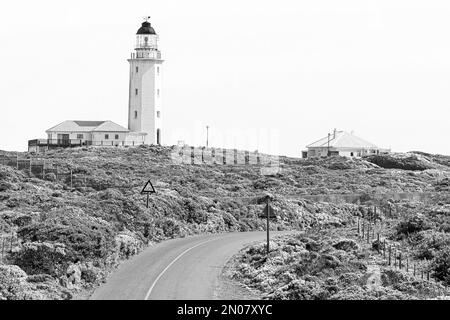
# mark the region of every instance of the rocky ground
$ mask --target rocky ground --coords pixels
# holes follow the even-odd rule
[[[174,161],[175,147],[142,146],[134,148],[79,148],[51,151],[38,157],[58,167],[58,174],[49,172],[41,176],[30,170],[0,164],[0,250],[2,261],[0,265],[0,299],[70,299],[83,297],[105,279],[106,275],[123,260],[137,253],[149,244],[171,238],[194,234],[233,231],[264,230],[266,221],[260,217],[263,206],[260,198],[267,193],[272,194],[272,204],[279,219],[271,224],[273,228],[306,230],[320,226],[324,231],[352,224],[360,211],[357,205],[345,203],[318,202],[302,199],[301,195],[342,194],[363,194],[367,200],[374,194],[398,192],[435,193],[446,196],[450,190],[450,176],[449,157],[417,153],[360,159],[335,158],[316,160],[308,160],[282,157],[280,162],[281,170],[270,176],[262,176],[259,165],[181,165]],[[448,213],[444,202],[434,201],[435,216],[447,225]],[[150,196],[149,207],[140,191],[149,178],[158,192]],[[36,162],[36,156],[25,153],[20,158],[32,157]],[[431,237],[425,233],[437,228],[423,230],[425,238]],[[443,226],[437,232],[448,232]],[[4,155],[16,155],[2,151]]]

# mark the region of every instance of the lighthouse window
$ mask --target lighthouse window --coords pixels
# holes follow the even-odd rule
[[[134,118],[136,119],[138,115],[138,112],[136,111],[134,111]]]
[[[160,95],[160,91],[161,90],[157,89],[157,94],[158,98]]]
[[[138,89],[136,87],[135,91],[135,95],[138,95]]]
[[[157,118],[160,118],[160,111],[157,111]]]
[[[160,70],[158,65],[157,70],[157,75],[159,75]]]
[[[136,66],[136,73],[138,73],[139,68]]]

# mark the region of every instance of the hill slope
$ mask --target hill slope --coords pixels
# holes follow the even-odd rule
[[[0,231],[3,249],[0,271],[0,299],[68,299],[84,295],[88,289],[95,287],[120,261],[137,253],[145,246],[165,239],[195,234],[234,231],[264,230],[266,221],[259,216],[263,208],[260,198],[267,193],[272,194],[272,203],[278,217],[272,227],[280,230],[294,228],[304,229],[319,225],[326,227],[344,225],[354,220],[360,209],[358,205],[341,203],[317,203],[303,199],[298,195],[315,194],[366,194],[401,192],[447,192],[450,187],[448,183],[449,173],[440,158],[441,166],[417,171],[385,169],[365,160],[338,158],[311,160],[281,158],[281,172],[271,176],[261,176],[259,165],[179,165],[173,159],[175,149],[171,147],[143,146],[134,148],[78,148],[52,151],[38,157],[58,167],[58,173],[50,172],[37,177],[33,170],[21,170],[0,164]],[[149,208],[146,208],[146,198],[139,193],[149,178],[158,192],[149,198]],[[32,157],[28,153],[20,157]]]

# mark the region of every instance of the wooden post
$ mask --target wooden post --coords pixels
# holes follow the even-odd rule
[[[223,149],[223,164],[226,165],[226,149]]]
[[[388,265],[391,266],[391,246],[389,246],[388,255]]]
[[[16,168],[18,171],[19,167],[19,158],[18,160],[19,157],[17,152],[16,157]]]
[[[377,236],[377,250],[379,254],[380,252],[380,245],[381,247],[380,239],[380,235],[378,231]]]
[[[394,257],[394,266],[396,269],[397,265],[397,259],[396,250],[394,247],[393,259]]]
[[[384,239],[383,244],[383,258],[386,258],[386,239]]]
[[[367,243],[370,243],[370,219],[368,223],[367,236]]]
[[[72,189],[73,187],[73,172],[71,168],[70,173],[70,185]]]
[[[402,254],[400,251],[399,256],[399,268],[401,271],[402,267]]]
[[[13,231],[11,230],[10,245],[10,254],[12,252],[13,242]]]
[[[365,229],[364,231],[365,227],[365,224],[363,219],[362,228],[362,237],[364,241],[364,235]]]
[[[3,263],[4,256],[5,242],[5,238],[6,237],[2,236],[2,252],[1,250],[2,261]]]
[[[430,279],[430,272],[428,268],[426,272],[427,272],[427,281],[431,280]]]
[[[146,208],[150,207],[149,206],[149,193],[147,193],[147,195]]]
[[[31,178],[32,172],[32,162],[31,164],[32,160],[32,158],[30,155],[29,166],[29,173]]]
[[[269,224],[270,208],[270,197],[267,197],[267,207],[268,205],[267,212],[267,254],[268,256],[270,251],[269,236]]]
[[[407,255],[406,262],[406,271],[408,274],[409,270],[409,258]]]

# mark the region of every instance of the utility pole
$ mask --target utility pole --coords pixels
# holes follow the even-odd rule
[[[328,133],[327,149],[327,156],[330,156],[330,133]]]
[[[209,126],[207,125],[206,127],[207,131],[206,146],[206,148],[208,148],[209,142]]]

